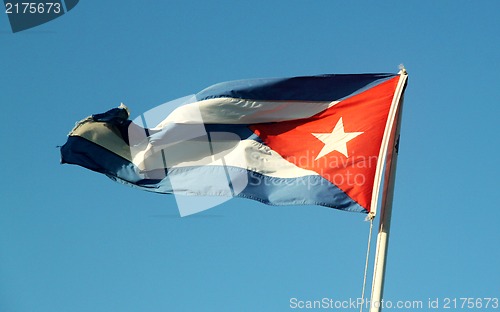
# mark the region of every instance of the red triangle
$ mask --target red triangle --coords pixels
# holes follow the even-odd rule
[[[273,123],[255,124],[250,127],[263,141],[267,145],[279,154],[285,159],[301,168],[311,170],[316,172],[337,186],[360,205],[369,211],[373,188],[377,161],[390,108],[399,77],[395,77],[363,92],[343,100],[332,107],[318,114],[306,119]],[[346,143],[349,158],[336,150],[316,160],[315,159],[325,144],[311,133],[331,133],[340,118],[342,118],[345,132],[364,132]]]

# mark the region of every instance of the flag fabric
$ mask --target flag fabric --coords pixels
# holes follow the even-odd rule
[[[406,83],[406,73],[393,74],[340,74],[272,79],[258,79],[234,81],[217,84],[202,90],[165,116],[161,116],[162,110],[154,110],[131,121],[128,109],[123,105],[101,114],[95,114],[79,122],[70,133],[67,141],[61,149],[61,162],[78,165],[106,175],[116,181],[153,192],[189,195],[239,197],[256,200],[269,205],[319,205],[343,210],[372,213],[376,205],[382,172],[382,166],[398,106]]]

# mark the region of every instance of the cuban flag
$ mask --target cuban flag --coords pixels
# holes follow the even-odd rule
[[[269,205],[318,205],[343,210],[373,214],[376,206],[385,157],[406,82],[406,73],[395,74],[336,74],[301,77],[243,80],[220,83],[207,88],[196,94],[158,107],[130,121],[128,108],[123,105],[101,114],[95,114],[79,122],[71,132],[65,145],[61,147],[61,162],[78,165],[106,175],[116,181],[152,192],[180,195],[229,198],[238,197],[256,200]],[[190,208],[180,214],[187,215],[203,209]]]

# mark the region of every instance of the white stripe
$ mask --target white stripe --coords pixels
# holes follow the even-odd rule
[[[195,166],[219,166],[222,158],[226,166],[237,167],[256,172],[270,177],[287,178],[294,178],[313,175],[319,175],[316,172],[300,168],[285,159],[276,152],[265,145],[253,140],[240,140],[239,137],[234,140],[220,140],[214,137],[215,133],[211,133],[211,143],[208,142],[208,138],[184,141],[170,146],[162,150],[156,150],[151,144],[142,152],[135,153],[133,163],[142,170],[148,171],[156,169],[164,169],[166,164],[167,169]]]
[[[118,132],[112,130],[109,126],[102,122],[94,122],[90,116],[78,123],[69,135],[72,136],[78,136],[86,139],[116,154],[129,161],[132,159],[131,155],[131,151],[128,145],[123,140]]]
[[[339,101],[328,102],[326,101],[260,101],[232,98],[215,98],[201,101],[184,105],[176,109],[164,120],[157,125],[154,129],[160,129],[169,123],[197,123],[201,122],[207,124],[247,124],[284,121],[306,118],[310,117],[327,109],[339,103]],[[200,122],[200,114],[202,119]]]

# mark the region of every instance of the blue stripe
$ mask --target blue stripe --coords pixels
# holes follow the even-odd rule
[[[218,187],[214,182],[214,177],[224,171],[231,177],[246,175],[248,183],[237,197],[252,199],[270,205],[319,205],[343,210],[367,213],[366,210],[356,203],[340,189],[320,176],[308,176],[296,178],[277,178],[267,176],[241,168],[229,167],[224,168],[215,166],[193,167],[185,167],[170,169],[168,173],[164,170],[158,170],[140,173],[136,166],[127,160],[83,138],[76,136],[70,136],[67,142],[61,149],[61,163],[75,164],[106,175],[115,181],[145,190],[160,193],[169,194],[173,192],[172,179],[176,178],[175,189],[177,194],[214,196],[231,196],[227,183],[221,183]],[[190,174],[191,170],[196,170],[196,174]]]
[[[282,100],[313,101],[330,101],[339,100],[359,92],[398,75],[395,74],[332,74],[330,75],[286,78],[262,79],[256,79],[232,81],[216,84],[207,88],[196,94],[197,100],[202,100],[214,98],[228,97],[246,99],[276,101]]]
[[[250,139],[262,143],[261,138],[255,134],[252,130],[250,130],[247,124],[205,124],[205,128],[207,133],[220,132],[229,132],[235,134],[239,136],[241,140]]]
[[[195,124],[176,124],[172,123],[165,126],[165,127],[149,136],[149,142],[156,146],[164,145],[191,140],[195,140],[199,137],[203,141],[207,139],[207,134],[220,132],[233,134],[239,137],[239,140],[251,139],[256,141],[262,143],[261,138],[256,135],[246,124],[203,124],[205,125]],[[143,129],[147,134],[153,132],[151,129]],[[204,131],[200,131],[200,126],[202,126]],[[236,137],[232,137],[233,141]]]
[[[106,175],[112,178],[118,178],[133,184],[140,184],[146,187],[153,187],[158,180],[145,180],[139,175],[139,171],[134,164],[102,147],[79,136],[69,136],[67,141],[61,148],[61,164],[72,164],[79,165],[86,168]]]
[[[269,205],[319,205],[342,210],[366,213],[366,210],[353,200],[335,185],[318,175],[295,178],[278,178],[266,176],[258,173],[249,171],[249,185],[237,196],[240,197],[254,199]]]

